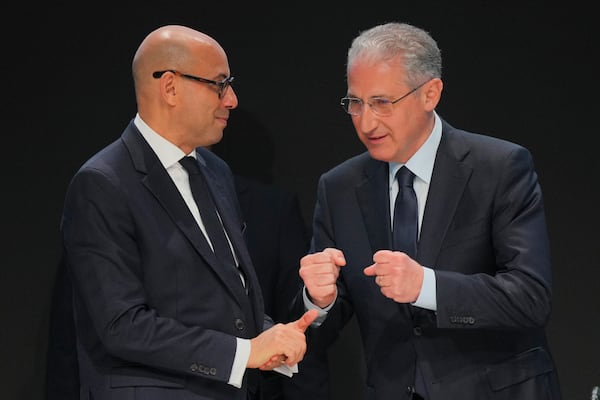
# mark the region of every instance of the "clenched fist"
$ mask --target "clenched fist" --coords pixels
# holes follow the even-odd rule
[[[374,254],[373,259],[374,263],[363,270],[366,276],[375,276],[375,282],[381,289],[381,293],[385,296],[399,303],[408,303],[416,301],[420,293],[422,287],[424,276],[424,272],[423,267],[414,260],[404,253],[396,251],[384,250],[380,250]]]
[[[346,262],[342,251],[332,248],[328,248],[320,252],[307,255],[301,259],[299,273],[303,281],[312,302],[323,309],[334,301],[337,293],[336,283],[339,275],[340,267],[344,266]]]

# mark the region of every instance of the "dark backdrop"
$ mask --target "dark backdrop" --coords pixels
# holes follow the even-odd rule
[[[2,399],[37,400],[42,398],[50,297],[59,254],[58,227],[64,193],[72,173],[93,153],[118,137],[136,110],[129,66],[135,49],[147,33],[162,24],[184,23],[214,36],[227,51],[240,103],[238,125],[234,111],[224,140],[240,139],[234,167],[249,172],[261,157],[272,157],[269,180],[299,194],[307,225],[311,217],[318,176],[332,166],[363,149],[337,100],[345,94],[345,54],[350,41],[359,31],[377,23],[399,20],[414,23],[430,31],[440,44],[444,59],[444,94],[437,111],[454,126],[519,142],[532,150],[544,190],[554,261],[554,311],[548,330],[566,399],[588,399],[593,385],[600,385],[600,268],[597,257],[600,162],[596,159],[598,66],[596,59],[599,31],[594,12],[575,1],[547,5],[521,1],[517,3],[483,1],[397,2],[293,2],[270,7],[226,2],[209,6],[201,2],[147,1],[119,5],[55,2],[40,6],[17,4],[3,12],[2,111],[8,124],[3,124],[3,253],[0,277],[0,361]],[[335,399],[353,399],[358,391],[362,368],[354,325],[350,325],[331,352]],[[243,115],[252,117],[251,130],[241,123]]]

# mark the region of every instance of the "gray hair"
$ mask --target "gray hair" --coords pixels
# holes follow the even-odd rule
[[[371,62],[386,62],[400,55],[406,72],[406,83],[411,86],[415,86],[427,80],[434,78],[441,78],[442,66],[441,52],[436,42],[429,33],[422,29],[405,23],[392,22],[376,26],[362,32],[353,40],[347,56],[347,68],[349,69],[353,62],[359,59]]]

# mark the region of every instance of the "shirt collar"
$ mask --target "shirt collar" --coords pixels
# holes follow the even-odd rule
[[[148,143],[159,159],[164,168],[168,169],[179,162],[186,154],[178,147],[157,133],[144,122],[137,113],[134,119],[134,123],[144,138]],[[194,149],[189,155],[196,158],[196,152]]]
[[[389,181],[392,182],[395,180],[395,175],[402,165],[406,165],[408,169],[414,173],[416,177],[429,184],[431,179],[436,153],[441,139],[442,129],[441,119],[434,111],[434,126],[432,131],[428,138],[412,157],[404,164],[393,162],[389,162]]]

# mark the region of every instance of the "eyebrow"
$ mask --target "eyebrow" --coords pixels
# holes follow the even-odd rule
[[[390,96],[384,95],[375,95],[368,97],[367,100],[372,99],[381,99],[390,100]],[[348,93],[347,92],[346,97],[360,100],[364,102],[364,101],[366,101],[361,98],[352,94],[353,93]]]

